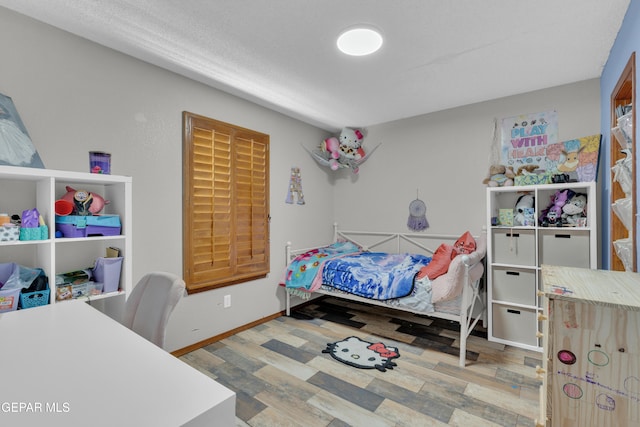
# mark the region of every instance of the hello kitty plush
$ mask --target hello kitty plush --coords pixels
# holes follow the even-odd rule
[[[352,160],[361,160],[365,155],[362,145],[364,137],[360,130],[351,128],[343,128],[339,137],[340,145],[340,153],[346,158]]]
[[[384,372],[388,369],[393,369],[397,364],[392,360],[400,357],[399,350],[395,347],[389,347],[380,342],[376,343],[370,343],[362,340],[357,337],[353,336],[340,341],[327,344],[327,348],[321,352],[328,353],[335,359],[341,362],[358,368],[367,369],[377,369]]]

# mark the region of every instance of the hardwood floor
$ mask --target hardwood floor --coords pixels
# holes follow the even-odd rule
[[[238,426],[302,426],[306,427],[321,426],[463,426],[467,427],[500,426],[521,427],[535,425],[534,419],[538,416],[539,381],[535,377],[535,365],[541,365],[541,354],[488,342],[483,332],[476,332],[468,339],[467,368],[458,368],[457,352],[458,324],[451,322],[330,298],[326,298],[296,310],[291,317],[280,317],[185,355],[181,359],[237,393],[236,414]],[[350,335],[369,341],[381,341],[390,346],[398,347],[400,355],[393,370],[358,369],[339,362],[322,352],[328,343],[342,340]]]

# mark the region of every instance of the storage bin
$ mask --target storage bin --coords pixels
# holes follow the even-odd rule
[[[0,228],[0,241],[15,241],[19,239],[20,233],[20,227],[12,224],[3,224]]]
[[[535,234],[534,230],[513,229],[494,229],[492,233],[493,235],[493,245],[492,249],[493,255],[493,261],[496,263],[529,266],[535,266],[536,259],[535,258]]]
[[[540,264],[557,265],[582,268],[590,268],[590,258],[589,231],[580,231],[557,229],[540,230],[540,247],[541,257]]]
[[[20,308],[23,309],[46,305],[49,303],[50,289],[45,289],[47,290],[24,293],[20,293],[19,302],[20,300]]]
[[[538,328],[537,315],[537,310],[497,304],[492,304],[492,319],[493,337],[508,341],[534,346],[539,346],[537,335]]]
[[[536,270],[532,270],[513,268],[494,267],[492,271],[492,300],[535,306],[536,304]]]
[[[123,257],[106,258],[102,257],[97,259],[93,271],[94,280],[99,283],[103,283],[103,293],[116,292],[119,288],[121,268]]]
[[[104,215],[82,216],[73,215],[63,216],[56,215],[56,230],[62,233],[63,237],[70,238],[96,236],[111,236],[120,235],[121,229],[121,224],[119,215]]]
[[[16,289],[0,290],[0,313],[14,311],[18,308],[19,298],[21,287]]]

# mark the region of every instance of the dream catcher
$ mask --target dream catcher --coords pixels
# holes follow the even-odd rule
[[[420,199],[417,193],[417,198],[409,204],[409,216],[407,224],[408,228],[413,231],[421,231],[427,229],[429,226],[426,216],[426,206],[424,202]]]

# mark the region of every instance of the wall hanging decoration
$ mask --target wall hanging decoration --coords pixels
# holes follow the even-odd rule
[[[294,196],[297,196],[297,204],[301,205],[305,204],[303,192],[302,192],[300,168],[296,167],[292,167],[291,170],[289,185],[289,188],[285,202],[289,204],[293,204]]]
[[[364,136],[362,130],[344,127],[338,137],[332,137],[325,139],[315,150],[310,150],[303,146],[321,166],[329,167],[333,171],[344,168],[351,168],[354,174],[359,173],[359,168],[381,144],[379,144],[367,154],[363,148]]]
[[[44,168],[43,163],[17,111],[11,98],[0,93],[0,165],[22,166],[27,167]]]
[[[408,228],[413,231],[421,231],[427,229],[429,226],[426,216],[426,206],[424,202],[419,199],[419,195],[417,193],[417,198],[409,204],[409,216],[407,224]]]

